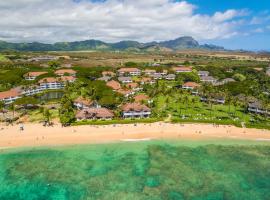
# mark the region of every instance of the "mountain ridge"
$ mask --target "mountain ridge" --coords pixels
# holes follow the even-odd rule
[[[90,50],[113,51],[124,51],[128,50],[139,51],[148,51],[149,49],[158,51],[167,50],[175,51],[179,50],[190,49],[218,50],[224,50],[226,48],[210,44],[206,44],[200,45],[198,41],[193,38],[189,36],[183,36],[185,37],[180,37],[173,40],[163,41],[159,42],[153,41],[154,42],[143,43],[136,41],[129,40],[125,40],[113,43],[109,43],[99,40],[89,39],[91,40],[68,42],[57,42],[53,44],[47,44],[38,42],[24,43],[13,43],[2,41],[0,41],[0,51],[8,50],[23,51],[79,51]]]

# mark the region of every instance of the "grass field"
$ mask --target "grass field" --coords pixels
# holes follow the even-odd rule
[[[0,62],[6,62],[10,60],[8,59],[4,56],[0,54]]]

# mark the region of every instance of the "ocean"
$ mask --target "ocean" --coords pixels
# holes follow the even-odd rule
[[[21,149],[3,150],[0,154],[0,200],[104,200],[176,200],[270,200],[270,143],[264,142],[256,142],[224,140],[214,141],[190,141],[151,141],[134,143],[130,142],[113,144],[85,145],[62,147],[27,148]]]

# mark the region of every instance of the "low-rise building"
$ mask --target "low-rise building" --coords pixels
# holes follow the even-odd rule
[[[67,82],[72,83],[76,80],[74,77],[70,76],[64,76],[60,77],[56,77],[58,78],[53,77],[49,77],[41,79],[39,82],[41,89],[46,90],[48,90],[61,89],[65,87],[65,85]]]
[[[94,120],[109,120],[113,119],[114,115],[112,111],[106,108],[86,108],[88,109],[79,110],[76,114],[76,118],[78,121],[85,120],[89,120],[87,119]]]
[[[201,86],[200,85],[200,84],[193,82],[187,82],[183,84],[182,87],[184,89],[191,90],[196,89]]]
[[[140,80],[140,84],[144,85],[147,84],[151,84],[149,85],[155,84],[156,81],[149,77],[144,77]]]
[[[138,83],[129,83],[125,85],[126,87],[126,88],[130,89],[135,90],[139,87]]]
[[[204,76],[200,77],[201,82],[205,83],[214,84],[217,82],[217,79],[213,78],[215,77],[209,76]]]
[[[2,101],[6,104],[10,104],[13,103],[16,99],[20,98],[20,93],[16,90],[12,89],[8,91],[0,92],[0,101]]]
[[[103,71],[102,74],[102,76],[107,76],[114,77],[116,74],[114,72],[110,71]]]
[[[169,74],[165,76],[165,79],[168,80],[175,80],[176,76],[175,74]]]
[[[139,94],[135,96],[134,95],[134,99],[136,103],[144,103],[142,102],[152,103],[152,100],[149,99],[151,98],[147,95],[143,94]]]
[[[129,103],[122,106],[122,114],[123,118],[146,118],[150,117],[151,113],[151,109],[145,105],[138,103]]]
[[[180,67],[174,67],[173,70],[177,73],[187,73],[192,72],[192,67],[178,66]]]
[[[154,75],[156,72],[156,70],[146,69],[145,71],[144,69],[144,74],[150,76],[150,75]]]
[[[120,83],[114,80],[112,80],[108,82],[107,81],[106,85],[111,88],[115,91],[121,89],[121,87]]]
[[[36,78],[42,75],[47,74],[47,72],[29,72],[24,75],[25,80],[27,80],[31,81],[36,80]]]
[[[198,71],[198,74],[200,77],[205,76],[203,77],[208,76],[209,76],[210,73],[207,71]]]
[[[260,114],[265,114],[270,112],[266,111],[268,110],[264,108],[261,102],[257,101],[253,102],[248,104],[248,111],[253,113]]]
[[[93,101],[90,99],[85,98],[80,96],[81,97],[77,97],[79,98],[75,99],[73,103],[75,107],[79,110],[91,108],[98,108],[100,107],[96,101]]]
[[[118,81],[124,84],[128,83],[132,83],[133,82],[131,77],[120,77],[119,76]]]
[[[76,76],[76,71],[71,69],[58,69],[60,70],[56,70],[55,73],[55,74],[59,76],[63,76],[67,74],[68,75],[72,76]]]
[[[122,96],[128,97],[135,94],[136,93],[132,90],[126,89],[121,89],[117,90],[118,93],[124,95]]]
[[[122,68],[118,70],[119,75],[122,76],[126,74],[127,74],[131,76],[140,76],[141,74],[141,70],[137,68]]]
[[[97,80],[101,81],[105,81],[106,82],[110,81],[112,77],[108,76],[104,76],[97,79]]]
[[[163,79],[163,76],[160,74],[156,73],[150,76],[155,80],[159,80]]]

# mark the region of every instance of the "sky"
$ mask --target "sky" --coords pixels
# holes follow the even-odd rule
[[[0,11],[1,15],[0,26],[0,40],[11,42],[42,42],[47,43],[77,41],[92,39],[96,39],[108,42],[116,42],[122,40],[134,40],[142,42],[159,41],[174,39],[183,36],[192,36],[201,43],[220,45],[228,49],[265,50],[270,50],[270,0],[188,0],[184,1],[180,0],[7,0],[9,1],[0,0]]]

